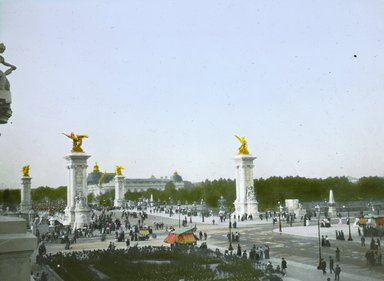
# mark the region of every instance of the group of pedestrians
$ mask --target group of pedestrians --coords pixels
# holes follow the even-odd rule
[[[329,273],[335,275],[335,279],[333,280],[340,280],[340,278],[341,268],[339,264],[336,264],[336,267],[334,267],[334,260],[332,256],[329,256]],[[320,263],[318,269],[321,269],[323,273],[323,274],[327,274],[327,264],[326,260],[322,258],[320,261]],[[330,278],[327,278],[327,280],[330,280]]]

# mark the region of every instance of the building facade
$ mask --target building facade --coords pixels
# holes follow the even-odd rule
[[[157,178],[153,175],[148,178],[125,178],[125,192],[143,192],[152,189],[164,191],[166,186],[170,182],[172,182],[177,190],[185,188],[192,188],[193,184],[188,181],[184,181],[182,177],[175,171],[171,177],[165,177]],[[92,193],[96,196],[111,191],[115,189],[115,184],[113,180],[115,176],[115,173],[104,173],[100,172],[96,162],[92,172],[88,174],[87,180],[88,188],[88,194]]]

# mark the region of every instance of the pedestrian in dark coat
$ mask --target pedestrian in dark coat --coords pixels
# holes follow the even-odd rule
[[[335,280],[341,280],[339,279],[340,277],[341,269],[339,265],[340,264],[337,264],[335,270]]]
[[[329,260],[330,273],[333,273],[334,271],[334,261],[332,257],[330,255]]]
[[[326,262],[324,259],[322,259],[321,264],[321,268],[323,272],[323,274],[326,274],[326,265],[327,267]]]
[[[339,262],[340,262],[340,250],[337,246],[335,251],[336,255],[336,261]]]
[[[283,258],[282,257],[281,266],[281,267],[283,275],[284,276],[286,275],[287,263],[287,261]]]
[[[237,255],[241,257],[242,255],[241,247],[239,243],[237,249]]]

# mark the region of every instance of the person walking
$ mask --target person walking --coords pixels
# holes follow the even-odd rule
[[[339,262],[340,262],[340,250],[337,246],[335,251],[336,255],[336,261]]]
[[[323,258],[321,261],[321,267],[323,274],[326,274],[326,265],[327,267],[326,262]]]
[[[330,272],[331,274],[334,273],[334,261],[331,255],[329,258],[329,262]]]
[[[241,257],[242,255],[241,247],[239,243],[237,249],[237,255]]]
[[[287,261],[283,258],[282,257],[281,266],[281,267],[283,275],[284,276],[286,275],[287,263]]]
[[[339,279],[340,277],[341,269],[339,265],[340,264],[337,264],[335,270],[335,280],[341,280]]]
[[[361,237],[361,246],[365,246],[365,239],[364,235],[362,236]]]

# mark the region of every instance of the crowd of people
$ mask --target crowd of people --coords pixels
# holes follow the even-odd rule
[[[240,258],[235,255],[226,255],[222,253],[217,249],[214,251],[191,246],[183,249],[176,247],[171,248],[167,247],[130,247],[126,249],[115,249],[111,243],[107,250],[98,250],[75,252],[70,252],[44,255],[42,259],[42,264],[48,265],[52,268],[66,281],[77,280],[99,280],[101,274],[112,280],[124,280],[120,278],[140,281],[149,280],[211,280],[218,277],[222,280],[232,281],[237,280],[259,280],[258,277],[263,275],[260,270],[256,270],[253,266],[250,260]]]

